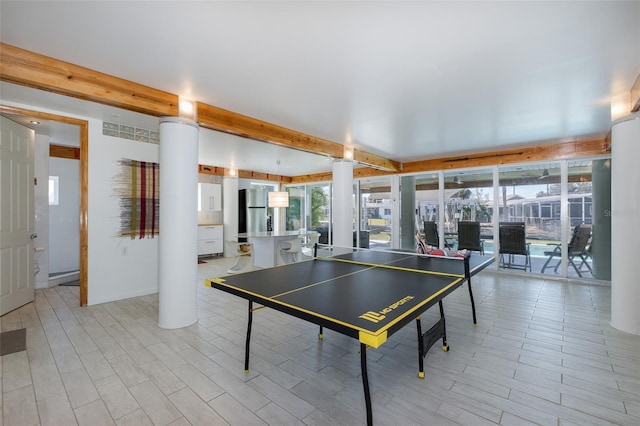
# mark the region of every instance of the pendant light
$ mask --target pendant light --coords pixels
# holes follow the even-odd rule
[[[268,193],[268,207],[275,208],[289,208],[289,193],[285,191],[274,191]],[[280,179],[279,170],[280,161],[278,159],[277,163],[278,169],[277,167],[278,173],[278,179]]]

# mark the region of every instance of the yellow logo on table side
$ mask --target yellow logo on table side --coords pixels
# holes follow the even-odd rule
[[[377,312],[373,311],[369,311],[358,317],[370,321],[374,323],[377,323],[381,321],[386,318],[386,314],[390,313],[395,309],[414,298],[414,296],[407,296],[397,301],[385,308]]]

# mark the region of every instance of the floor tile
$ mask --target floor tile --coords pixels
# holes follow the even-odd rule
[[[110,426],[115,424],[102,400],[96,400],[96,401],[75,409],[75,414],[80,425],[105,426]]]
[[[37,402],[37,406],[40,418],[41,426],[76,425],[77,421],[66,394],[62,393]]]
[[[95,385],[108,411],[113,419],[119,419],[138,410],[140,406],[124,384],[116,374],[96,381]]]
[[[97,400],[101,398],[100,397],[92,381],[84,368],[80,368],[80,369],[65,373],[62,373],[61,375],[71,406],[75,409]]]
[[[0,317],[0,331],[27,328],[27,351],[0,357],[0,409],[3,415],[0,425],[99,424],[137,425],[160,424],[186,426],[215,418],[217,422],[242,425],[283,424],[361,424],[365,417],[358,341],[327,329],[323,341],[317,339],[317,326],[267,308],[256,312],[253,324],[250,371],[243,373],[248,304],[240,298],[201,285],[204,278],[225,274],[232,259],[216,258],[198,266],[198,323],[180,330],[166,330],[157,327],[158,295],[154,294],[82,308],[78,306],[79,289],[61,286],[37,291],[34,302]],[[611,290],[609,286],[483,271],[472,280],[478,318],[478,326],[471,325],[469,294],[465,285],[447,296],[444,302],[450,351],[445,353],[436,345],[425,355],[425,379],[418,379],[415,324],[398,331],[380,347],[367,353],[375,425],[416,424],[526,425],[535,424],[581,425],[611,423],[636,426],[640,421],[640,338],[611,328]],[[423,313],[423,324],[430,324],[440,317],[436,308]]]
[[[19,389],[8,391],[3,391],[2,400],[3,398],[3,421],[5,425],[9,426],[13,425],[28,426],[39,424],[39,417],[34,394],[31,386],[26,386]]]
[[[181,411],[187,421],[193,425],[199,425],[222,424],[226,421],[220,416],[216,411],[197,396],[195,392],[188,388],[185,388],[172,394],[167,398]]]
[[[130,388],[131,393],[154,425],[166,425],[183,416],[181,413],[173,404],[150,380]]]

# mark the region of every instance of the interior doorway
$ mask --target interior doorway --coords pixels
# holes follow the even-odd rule
[[[0,112],[3,114],[8,114],[20,117],[27,117],[31,119],[45,120],[79,126],[79,131],[80,147],[77,148],[80,165],[80,198],[79,225],[80,229],[79,244],[80,257],[79,268],[79,306],[86,306],[88,299],[88,191],[88,121],[74,118],[4,105],[0,105]]]
[[[48,161],[43,166],[41,171],[36,170],[36,174],[42,182],[38,186],[37,192],[41,195],[36,198],[36,229],[40,228],[38,233],[48,236],[42,242],[49,247],[45,252],[42,247],[36,247],[36,255],[42,262],[40,266],[41,272],[38,282],[46,283],[46,287],[61,285],[79,286],[80,236],[79,211],[80,197],[80,171],[77,134],[75,139],[70,135],[58,142],[72,145],[57,145],[58,140],[50,139],[50,144],[39,141],[43,146],[37,146],[36,149],[48,148],[47,158],[39,158],[41,162]],[[45,152],[39,152],[39,157],[44,157]]]

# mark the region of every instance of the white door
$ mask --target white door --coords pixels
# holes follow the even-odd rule
[[[4,117],[0,117],[0,284],[0,316],[34,300],[34,252],[33,248],[34,210],[34,132]]]

